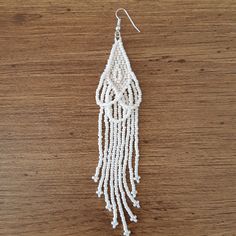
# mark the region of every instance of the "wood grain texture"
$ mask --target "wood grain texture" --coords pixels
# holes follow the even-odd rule
[[[115,22],[114,11],[119,7],[126,8],[143,33],[137,33],[126,18],[122,13],[122,33],[125,47],[143,91],[143,100],[140,111],[140,168],[141,182],[138,186],[138,196],[143,210],[136,210],[139,220],[138,224],[130,224],[133,235],[170,236],[232,236],[236,234],[236,0],[208,0],[124,1],[30,0],[26,1],[0,0],[0,236],[119,236],[122,232],[121,226],[113,232],[110,225],[111,215],[105,209],[104,201],[95,197],[96,185],[91,181],[97,162],[98,155],[97,144],[97,119],[98,109],[94,97],[99,78],[104,68],[113,40]]]

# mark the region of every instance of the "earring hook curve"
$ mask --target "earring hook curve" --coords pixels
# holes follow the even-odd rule
[[[139,32],[140,32],[139,28],[137,27],[128,13],[126,9],[122,8],[118,8],[115,13],[115,15],[119,23],[121,20],[122,19],[118,16],[118,12],[120,11],[124,11],[126,14],[131,23],[135,29]]]

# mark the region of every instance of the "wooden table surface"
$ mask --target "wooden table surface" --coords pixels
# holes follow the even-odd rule
[[[236,235],[236,0],[208,0],[124,1],[32,0],[23,1],[1,0],[0,5],[0,236],[121,236],[122,228],[112,230],[110,223],[112,216],[104,208],[104,201],[95,195],[96,186],[91,179],[96,166],[98,157],[97,142],[97,120],[98,108],[95,102],[95,90],[112,46],[115,23],[114,11],[120,7],[126,8],[135,22],[142,32],[138,34],[122,12],[122,32],[124,44],[143,92],[143,100],[140,111],[140,168],[141,182],[138,186],[138,197],[141,203],[142,209],[136,210],[139,220],[138,224],[128,224],[134,235],[171,236],[229,236]]]

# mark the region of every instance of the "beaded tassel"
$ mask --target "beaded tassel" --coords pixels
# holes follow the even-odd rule
[[[126,211],[132,222],[137,222],[137,216],[134,215],[127,202],[127,197],[134,207],[140,208],[139,202],[136,198],[137,192],[135,182],[139,183],[140,177],[138,174],[139,154],[138,141],[138,108],[140,104],[142,96],[138,81],[131,68],[129,60],[124,49],[119,30],[120,28],[120,19],[118,19],[118,24],[115,40],[105,69],[101,77],[96,93],[96,101],[100,108],[98,119],[98,138],[99,158],[98,163],[93,180],[98,183],[97,193],[98,197],[104,196],[106,204],[105,208],[113,213],[112,227],[115,228],[118,224],[118,215],[120,216],[124,232],[123,236],[129,236],[131,232],[128,229],[125,213]]]

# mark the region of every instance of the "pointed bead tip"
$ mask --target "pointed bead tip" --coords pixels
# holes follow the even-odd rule
[[[140,182],[141,177],[140,176],[136,176],[134,179],[137,183],[141,183]]]
[[[124,232],[123,236],[130,236],[131,232],[132,231],[127,230],[125,231]]]
[[[102,191],[96,191],[96,194],[98,195],[99,199],[103,193]]]
[[[140,204],[139,201],[137,201],[133,203],[133,206],[139,208],[140,208]]]
[[[115,229],[118,224],[119,223],[115,220],[114,219],[111,223],[113,229]]]
[[[92,176],[92,178],[95,183],[98,182],[98,177],[94,176]]]
[[[131,221],[137,223],[137,216],[135,215],[131,217],[130,220]]]
[[[105,208],[109,211],[111,212],[112,211],[111,206],[112,205],[106,205],[106,207]]]

